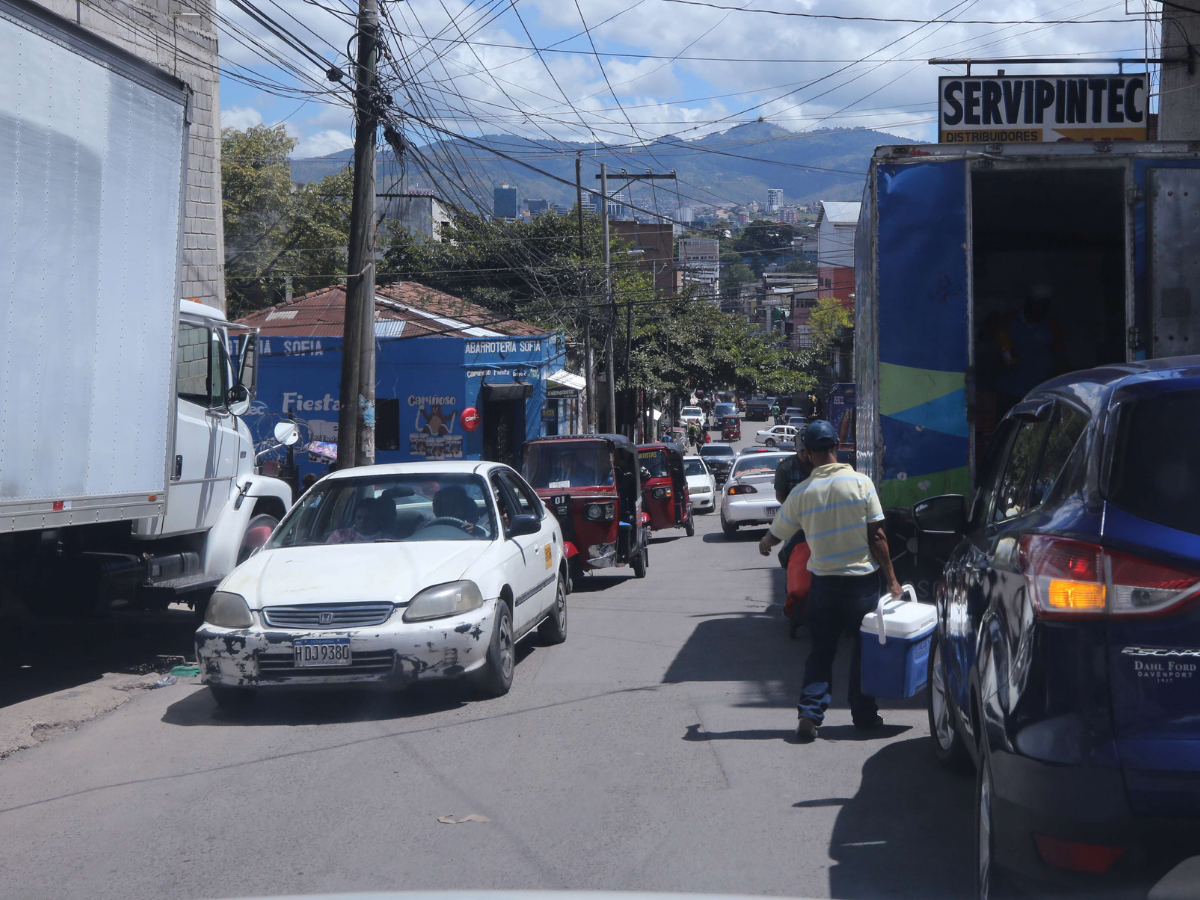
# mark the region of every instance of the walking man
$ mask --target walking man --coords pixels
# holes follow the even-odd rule
[[[849,702],[854,726],[867,731],[883,724],[874,698],[861,693],[861,649],[858,634],[863,616],[874,609],[884,587],[898,598],[902,593],[891,564],[879,498],[870,479],[836,461],[837,436],[829,421],[817,420],[809,423],[803,435],[804,452],[813,467],[811,475],[790,493],[759,545],[760,553],[766,557],[776,545],[803,529],[811,552],[808,568],[813,575],[807,610],[812,646],[806,663],[800,701],[797,740],[806,743],[814,740],[832,696],[832,668],[839,638],[845,629],[853,638],[849,685]]]

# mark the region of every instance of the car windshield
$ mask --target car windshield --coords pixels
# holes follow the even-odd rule
[[[704,457],[732,457],[736,455],[734,450],[729,444],[715,444],[703,446],[700,450],[700,455]]]
[[[684,468],[686,476],[707,475],[707,470],[702,459],[694,457],[689,457],[684,459]]]
[[[665,450],[657,449],[639,450],[639,464],[649,473],[644,477],[656,478],[669,476],[670,472]]]
[[[775,454],[753,454],[741,458],[735,465],[731,475],[736,476],[774,472],[783,456]]]
[[[1106,495],[1115,505],[1143,519],[1194,534],[1200,534],[1200,459],[1195,452],[1200,436],[1200,392],[1178,391],[1120,403],[1116,435],[1113,441]],[[1164,439],[1163,425],[1170,422],[1170,439]]]
[[[714,413],[719,416],[729,415],[734,414],[735,408],[733,404],[729,403],[718,403],[714,409]]]
[[[523,471],[525,478],[533,487],[548,489],[613,485],[613,472],[611,454],[606,441],[593,440],[589,441],[550,442],[533,443],[526,447]]]
[[[398,542],[446,540],[491,540],[497,532],[486,483],[476,474],[425,472],[326,479],[308,492],[291,511],[266,545],[267,549],[345,543]]]

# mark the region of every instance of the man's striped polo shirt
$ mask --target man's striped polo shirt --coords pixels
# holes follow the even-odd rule
[[[867,523],[882,521],[885,517],[872,481],[846,464],[830,464],[815,468],[809,477],[793,489],[772,522],[770,530],[775,537],[785,542],[803,527],[811,555],[807,568],[816,575],[866,575],[879,568],[870,552],[867,537]]]

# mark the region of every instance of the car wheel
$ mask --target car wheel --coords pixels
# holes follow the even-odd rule
[[[645,578],[648,564],[648,549],[644,544],[637,555],[633,558],[632,563],[634,574],[636,578]]]
[[[253,552],[262,546],[278,524],[279,520],[273,516],[266,514],[260,514],[253,517],[249,522],[243,535],[241,546],[238,554],[237,563],[240,564],[250,557]],[[262,529],[266,529],[265,534]]]
[[[492,636],[488,648],[486,662],[477,679],[477,685],[481,693],[489,697],[498,697],[508,693],[513,679],[515,663],[515,653],[512,614],[507,602],[501,599],[497,603],[497,609]]]
[[[695,532],[694,512],[689,509],[689,514],[685,524],[685,532],[688,537],[694,536]]]
[[[975,849],[976,897],[980,900],[1008,900],[1018,895],[1014,885],[1006,878],[1004,873],[997,865],[995,855],[996,839],[994,809],[994,784],[986,735],[982,735],[976,779],[975,804]]]
[[[768,437],[764,442],[767,447],[775,447],[776,443],[775,439]]]
[[[567,622],[566,589],[564,579],[560,576],[557,583],[554,605],[548,617],[539,625],[539,634],[546,643],[557,644],[564,642],[567,636]]]
[[[927,708],[930,734],[933,738],[936,758],[948,770],[961,773],[969,772],[972,766],[971,758],[964,740],[956,727],[951,699],[947,691],[942,655],[940,635],[934,629],[929,656],[927,681],[929,686]]]
[[[209,690],[218,707],[222,709],[236,711],[248,709],[254,702],[257,694],[251,689],[218,685],[210,685]]]
[[[737,535],[738,525],[730,523],[722,517],[721,522],[722,531],[727,539],[731,539]]]

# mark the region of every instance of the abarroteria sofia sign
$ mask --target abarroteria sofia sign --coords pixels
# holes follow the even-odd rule
[[[939,79],[939,143],[997,143],[1131,140],[1147,140],[1148,134],[1146,77],[1142,75],[1027,76],[943,77]]]

